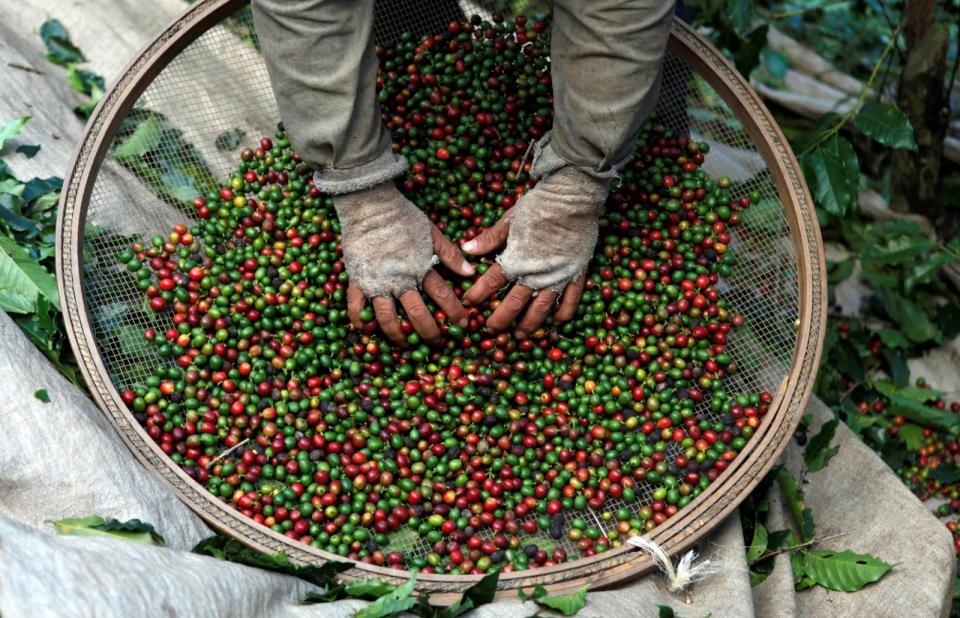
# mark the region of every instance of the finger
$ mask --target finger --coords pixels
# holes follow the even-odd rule
[[[423,289],[437,304],[442,311],[446,314],[450,321],[461,327],[466,327],[468,323],[468,314],[453,291],[439,274],[431,269],[424,278],[422,285]]]
[[[361,289],[356,285],[351,283],[348,287],[347,292],[347,310],[348,316],[353,327],[359,329],[363,328],[363,322],[360,315],[366,304],[366,298]]]
[[[472,255],[484,255],[494,250],[506,242],[509,232],[509,218],[505,214],[498,222],[491,227],[485,230],[477,237],[463,244],[461,248],[465,252]]]
[[[465,276],[472,276],[475,272],[474,267],[466,260],[458,247],[446,238],[434,224],[431,231],[433,242],[434,250],[440,261],[442,263],[453,271]]]
[[[383,331],[391,341],[398,345],[403,345],[405,341],[400,325],[400,321],[397,315],[393,298],[385,297],[373,297],[372,303],[377,321]]]
[[[507,278],[503,275],[501,265],[495,264],[488,269],[486,273],[477,280],[463,296],[463,300],[464,304],[479,304],[508,283]]]
[[[532,288],[517,284],[510,291],[503,300],[500,305],[487,321],[487,329],[493,332],[498,332],[508,327],[520,313],[532,296],[533,292]]]
[[[519,339],[524,339],[540,327],[540,326],[551,312],[559,295],[558,293],[550,290],[541,290],[530,304],[529,307],[521,320],[515,332],[515,336]]]
[[[586,277],[586,273],[582,273],[577,278],[566,286],[563,293],[563,298],[555,316],[556,321],[561,322],[569,321],[575,316],[584,288]]]
[[[415,329],[428,343],[435,344],[441,340],[441,334],[439,328],[430,312],[426,306],[418,291],[414,290],[408,290],[400,295],[400,301],[409,320]]]

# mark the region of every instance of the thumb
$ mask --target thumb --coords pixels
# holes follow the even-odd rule
[[[477,237],[463,244],[460,248],[465,252],[472,255],[483,255],[489,253],[502,245],[506,242],[509,232],[509,221],[502,219],[491,227],[485,230]]]

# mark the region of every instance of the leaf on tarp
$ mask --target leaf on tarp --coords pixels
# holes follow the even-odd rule
[[[824,468],[832,457],[838,452],[839,447],[831,447],[830,444],[834,437],[839,423],[838,419],[832,419],[823,424],[823,425],[818,433],[810,438],[805,447],[804,452],[804,461],[811,472],[816,472]]]
[[[880,101],[870,100],[864,103],[854,117],[853,124],[860,132],[881,144],[894,148],[899,148],[916,151],[918,147],[914,137],[914,129],[909,119],[897,106]]]
[[[408,610],[416,604],[417,600],[412,594],[415,586],[416,576],[414,575],[405,583],[395,588],[389,593],[379,598],[368,606],[355,613],[355,618],[384,618],[395,615]]]
[[[49,403],[50,399],[49,395],[46,389],[39,389],[35,391],[34,396],[37,399],[45,403]]]
[[[150,115],[145,118],[136,128],[131,135],[115,148],[114,154],[118,160],[122,161],[141,157],[157,147],[163,138],[163,121],[159,115]]]
[[[795,477],[785,468],[780,468],[777,473],[776,480],[787,501],[799,530],[801,540],[805,542],[811,540],[816,532],[816,528],[811,509],[804,504],[801,491]]]
[[[857,193],[860,175],[859,164],[856,153],[848,140],[835,134],[823,143],[817,146],[802,159],[802,168],[812,191],[815,202],[828,213],[836,217],[844,217],[848,212],[852,212],[857,202]]]
[[[47,50],[46,59],[60,66],[67,66],[71,64],[87,61],[81,50],[74,45],[62,23],[56,19],[49,19],[40,26],[40,36]]]
[[[661,604],[657,604],[658,612],[658,618],[679,618],[675,611],[672,607]]]
[[[276,554],[262,554],[252,550],[236,540],[222,535],[215,535],[201,541],[192,549],[193,553],[211,556],[218,559],[295,576],[319,587],[335,586],[336,575],[352,568],[353,564],[339,561],[328,561],[319,566],[302,566],[291,563],[283,551]]]
[[[378,579],[368,579],[355,581],[350,583],[345,586],[344,591],[349,597],[375,599],[385,595],[396,589],[396,586]]]
[[[83,118],[89,118],[103,96],[105,91],[95,84],[90,91],[90,101],[76,105],[73,110],[77,115]]]
[[[42,295],[58,310],[60,309],[59,295],[55,276],[42,265],[35,261],[28,250],[20,246],[11,238],[0,235],[0,308],[6,308],[2,298],[10,298],[13,306],[24,306],[29,305],[31,309],[19,313],[28,313],[36,309],[36,299]]]
[[[67,81],[76,91],[86,95],[92,95],[94,88],[104,92],[106,88],[104,79],[102,76],[87,70],[79,68],[78,64],[72,64],[68,67],[67,74]]]
[[[927,478],[933,480],[938,481],[944,484],[952,484],[960,482],[960,467],[953,463],[942,463],[928,472]],[[900,428],[902,432],[903,427]]]
[[[518,590],[518,596],[525,601],[531,600],[545,607],[556,610],[567,616],[571,616],[577,613],[585,605],[586,599],[586,593],[590,585],[588,585],[572,593],[564,595],[550,596],[547,591],[543,586],[538,584],[534,588],[531,594],[525,593],[522,589]]]
[[[215,140],[215,146],[219,152],[235,150],[244,136],[245,136],[245,132],[239,128],[234,128],[218,135]]]
[[[853,592],[879,580],[891,570],[893,566],[872,555],[855,553],[849,550],[839,552],[831,550],[822,549],[802,552],[804,556],[802,567],[803,574],[817,585],[834,590],[846,592]]]
[[[750,546],[747,549],[746,554],[748,565],[752,565],[767,551],[768,533],[765,527],[758,521],[754,527],[754,531]]]
[[[18,153],[23,154],[27,159],[32,158],[41,150],[41,146],[39,144],[33,145],[24,144],[17,147],[15,151]]]
[[[469,611],[478,607],[492,602],[495,596],[499,579],[500,572],[496,571],[485,576],[478,582],[466,589],[460,599],[440,613],[440,618],[455,618]]]
[[[0,150],[2,150],[7,140],[11,139],[19,134],[27,123],[33,116],[26,115],[4,123],[0,128]]]
[[[115,519],[105,519],[100,516],[95,515],[82,518],[68,518],[50,522],[54,527],[58,534],[72,536],[92,536],[111,537],[145,544],[160,545],[165,545],[165,540],[159,535],[151,524],[135,519],[122,522]]]

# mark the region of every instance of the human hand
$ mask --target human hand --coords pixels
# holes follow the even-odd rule
[[[438,260],[459,275],[470,276],[475,272],[456,246],[444,237],[438,228],[389,181],[373,188],[333,197],[341,226],[341,237],[346,269],[350,282],[347,292],[347,312],[353,327],[362,328],[361,314],[368,298],[372,299],[374,314],[382,330],[395,343],[402,346],[405,342],[394,299],[399,299],[410,322],[423,339],[434,345],[442,340],[439,327],[421,297],[418,287],[422,288],[437,304],[451,322],[464,327],[467,323],[467,313],[453,291],[432,267]]]
[[[506,247],[493,266],[472,285],[463,298],[465,304],[478,304],[511,281],[517,282],[487,321],[487,329],[496,332],[506,329],[530,303],[515,331],[515,336],[522,339],[536,331],[550,313],[562,292],[563,296],[555,316],[556,321],[566,321],[574,317],[584,287],[586,267],[593,253],[598,233],[598,213],[607,196],[610,180],[593,177],[568,165],[547,176],[521,198],[498,222],[475,239],[464,244],[461,248],[470,255],[483,255],[506,243]]]

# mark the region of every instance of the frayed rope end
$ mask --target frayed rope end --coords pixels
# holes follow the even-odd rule
[[[695,583],[703,580],[719,572],[721,568],[719,564],[712,562],[708,559],[695,564],[698,554],[693,549],[681,557],[676,567],[663,549],[656,542],[644,537],[634,536],[627,539],[627,543],[651,555],[665,576],[668,589],[673,593],[679,594]]]

